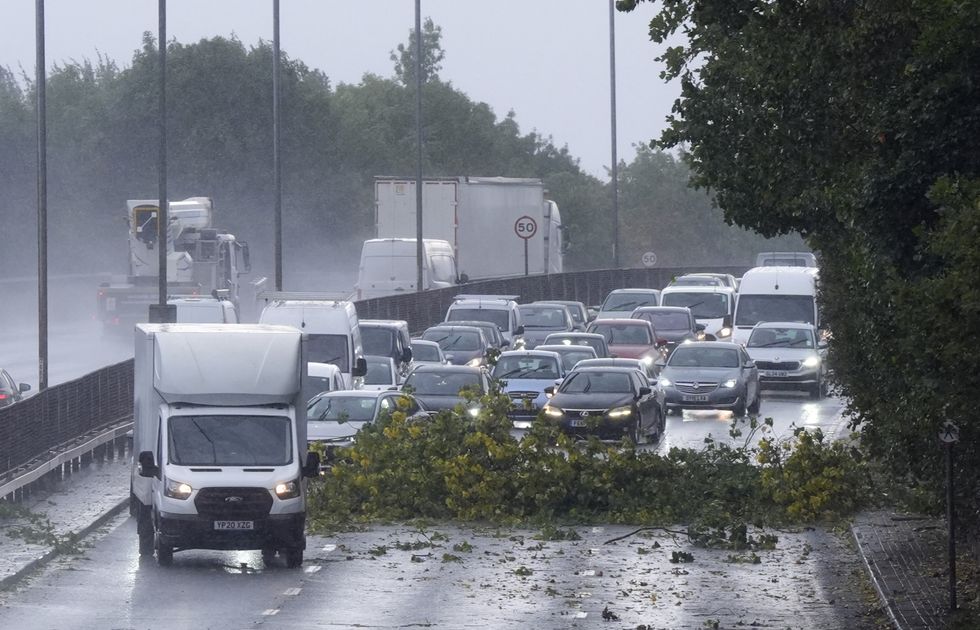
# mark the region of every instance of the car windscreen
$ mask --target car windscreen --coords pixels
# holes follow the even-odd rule
[[[437,347],[424,344],[412,344],[412,348],[413,358],[417,361],[428,361],[437,362],[440,360],[439,351]]]
[[[447,321],[460,321],[467,320],[484,321],[492,323],[497,326],[499,330],[505,331],[509,329],[509,311],[504,309],[461,308],[452,308],[448,314]]]
[[[471,372],[443,372],[415,371],[407,378],[404,387],[408,390],[418,395],[433,395],[456,396],[464,388],[480,391],[480,378],[478,374]]]
[[[739,326],[753,326],[760,322],[798,322],[814,324],[814,297],[806,295],[750,295],[740,295],[735,324]]]
[[[386,328],[377,328],[363,325],[360,327],[362,348],[365,355],[392,356],[394,351],[397,332],[395,330]]]
[[[364,377],[364,383],[370,385],[389,385],[394,384],[394,377],[392,372],[390,360],[386,358],[382,361],[371,358],[367,358],[367,372]]]
[[[466,331],[455,331],[450,329],[440,330],[428,330],[423,335],[423,339],[436,342],[444,352],[449,351],[475,351],[480,350],[480,337],[478,333]]]
[[[679,292],[663,294],[662,306],[670,306],[689,307],[696,319],[717,319],[722,318],[729,313],[729,295],[722,293]]]
[[[312,421],[342,422],[351,421],[372,421],[377,400],[375,396],[324,396],[312,402],[307,409],[307,420]]]
[[[596,322],[591,327],[589,332],[593,332],[602,335],[608,344],[613,345],[649,345],[653,343],[649,328],[646,324],[642,324],[638,321],[636,325],[624,324],[612,324]]]
[[[607,297],[601,308],[602,311],[621,311],[630,312],[637,308],[644,306],[658,306],[657,294],[643,293],[613,293]]]
[[[522,305],[520,309],[523,325],[527,328],[565,330],[569,328],[564,309],[560,307],[536,306],[530,305],[526,306]]]
[[[570,350],[572,351],[563,351],[559,353],[561,357],[564,370],[568,373],[570,371],[581,361],[595,358],[595,353],[591,351]]]
[[[560,375],[558,361],[553,357],[527,355],[525,356],[505,356],[499,357],[492,373],[495,378],[502,379],[557,379]]]
[[[731,348],[695,347],[682,344],[674,350],[667,362],[668,367],[723,368],[736,368],[740,366],[738,351]]]
[[[575,372],[568,376],[562,384],[559,391],[563,393],[614,393],[629,394],[633,393],[629,375],[623,372]]]
[[[691,330],[691,323],[688,315],[682,312],[634,312],[631,318],[645,320],[651,322],[657,331],[676,331]]]
[[[223,415],[195,415],[191,416],[174,416],[168,419],[168,454],[170,463],[185,466],[281,466],[292,462],[292,432],[289,418],[280,416]]]
[[[800,328],[773,328],[768,327],[753,329],[746,347],[753,348],[791,348],[814,349],[814,338],[811,330]]]
[[[330,363],[337,366],[343,372],[349,372],[348,349],[348,338],[344,335],[314,334],[308,334],[307,351],[307,360],[311,362]]]

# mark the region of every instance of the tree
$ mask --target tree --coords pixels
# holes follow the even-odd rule
[[[947,418],[960,422],[964,437],[959,459],[963,498],[976,514],[980,504],[980,453],[973,391],[962,386],[962,375],[980,371],[980,358],[969,335],[980,331],[980,281],[976,272],[976,225],[980,196],[980,148],[975,141],[980,131],[980,39],[980,11],[975,1],[913,0],[904,3],[771,0],[667,0],[650,25],[651,38],[661,43],[683,31],[688,41],[666,51],[664,79],[680,79],[683,91],[659,146],[687,146],[696,184],[711,188],[728,221],[769,235],[799,232],[821,253],[822,302],[835,336],[830,358],[871,450],[914,488],[935,494],[941,487],[936,429]],[[620,10],[631,10],[640,0],[619,0]]]
[[[435,25],[431,18],[426,18],[422,25],[422,59],[421,70],[423,83],[439,79],[438,73],[441,69],[441,62],[445,55],[441,45],[441,27]],[[395,64],[396,77],[406,86],[414,86],[416,82],[417,41],[415,30],[409,32],[409,44],[398,44],[396,51],[391,51],[390,58]]]

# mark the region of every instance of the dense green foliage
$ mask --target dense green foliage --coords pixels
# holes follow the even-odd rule
[[[980,357],[975,348],[980,330],[980,286],[978,237],[980,226],[980,80],[980,4],[975,0],[912,0],[900,3],[874,2],[731,0],[667,0],[650,25],[651,38],[658,42],[686,40],[666,52],[664,79],[681,79],[683,90],[670,126],[658,143],[663,147],[685,146],[698,184],[711,188],[729,221],[768,235],[798,232],[821,254],[822,304],[834,338],[830,357],[870,451],[891,466],[892,473],[928,501],[937,501],[942,490],[942,454],[936,436],[941,423],[951,419],[961,426],[957,471],[966,520],[975,523],[980,503],[980,458],[974,384],[980,371]],[[630,10],[638,0],[619,0],[619,9]]]
[[[284,262],[287,288],[302,288],[294,270],[354,269],[361,240],[374,236],[373,175],[412,175],[415,171],[415,36],[392,50],[393,77],[365,75],[358,84],[333,85],[327,76],[284,54],[282,66],[282,150],[284,185]],[[147,33],[127,68],[105,58],[62,63],[50,74],[48,91],[50,248],[53,271],[124,271],[125,199],[157,196],[156,41]],[[173,41],[168,46],[169,191],[172,199],[202,194],[214,198],[218,224],[250,242],[260,271],[268,272],[272,253],[271,48],[266,42],[249,47],[234,38],[215,37],[187,45]],[[607,267],[611,260],[610,186],[581,170],[577,159],[538,132],[522,133],[514,111],[499,119],[487,104],[474,101],[438,76],[444,53],[440,28],[427,19],[423,31],[424,175],[429,176],[483,175],[542,178],[561,209],[569,247],[565,265],[571,269]],[[654,248],[664,264],[748,264],[756,250],[777,247],[727,228],[707,196],[688,188],[686,167],[668,155],[642,150],[633,164],[623,164],[621,206],[624,265],[638,265],[642,253]],[[0,267],[33,259],[35,190],[34,96],[31,81],[0,67],[0,218]]]
[[[505,394],[481,398],[482,415],[474,421],[466,412],[442,412],[431,419],[409,421],[401,411],[361,430],[353,447],[341,449],[328,473],[312,486],[310,514],[314,528],[339,527],[374,519],[450,518],[471,521],[548,523],[558,521],[621,523],[667,526],[683,522],[698,532],[727,531],[749,524],[768,525],[840,518],[862,505],[870,498],[868,470],[844,443],[825,443],[822,435],[800,431],[794,441],[763,440],[758,449],[711,443],[701,450],[673,448],[667,455],[637,450],[630,441],[618,446],[594,440],[577,444],[542,416],[520,442],[511,435],[511,421],[505,416],[511,401]]]

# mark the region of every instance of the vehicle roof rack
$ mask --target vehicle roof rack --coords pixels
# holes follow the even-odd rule
[[[486,294],[459,294],[454,297],[454,301],[467,300],[495,300],[516,301],[520,299],[520,295],[508,295]]]

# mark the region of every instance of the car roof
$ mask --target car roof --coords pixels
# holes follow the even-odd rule
[[[642,365],[643,363],[641,359],[621,357],[599,357],[601,358],[587,359],[582,360],[579,364],[585,363],[587,364],[580,367],[599,367],[606,366],[611,367],[633,365]]]
[[[614,294],[625,293],[629,292],[632,293],[638,293],[653,294],[660,293],[661,289],[641,288],[622,288],[610,291],[610,294]]]
[[[545,339],[552,337],[559,338],[582,339],[601,338],[604,342],[605,338],[603,336],[597,333],[577,332],[563,332],[559,331],[559,332],[550,333]]]
[[[534,350],[546,351],[559,353],[566,352],[590,352],[595,353],[595,349],[590,346],[586,345],[547,344],[543,344],[535,347]]]
[[[742,348],[741,344],[732,342],[712,341],[693,341],[691,342],[686,342],[678,346],[674,351],[675,352],[679,349],[683,348],[702,347],[711,347],[718,348],[737,349]]]
[[[590,322],[590,326],[597,325],[604,325],[608,324],[615,325],[621,325],[640,326],[644,327],[651,326],[650,322],[645,320],[629,318],[606,318],[604,319],[596,320]]]
[[[548,350],[542,350],[538,348],[525,350],[509,350],[500,353],[499,358],[514,356],[536,356],[552,358],[560,361],[560,357],[556,352]]]
[[[458,372],[465,373],[480,374],[483,372],[482,368],[462,365],[443,365],[423,364],[416,367],[412,372],[412,374],[418,373],[435,372]]]
[[[418,344],[426,346],[434,346],[438,348],[440,347],[437,342],[431,340],[427,340],[418,338],[414,338],[410,340],[412,344]]]
[[[638,367],[627,366],[623,365],[624,366],[581,366],[583,367],[576,366],[571,372],[604,372],[627,373],[639,371],[642,372]]]
[[[316,362],[309,362],[307,369],[310,376],[324,377],[325,376],[332,376],[340,373],[339,367],[333,364]]]
[[[660,312],[673,312],[690,313],[690,307],[679,306],[645,306],[634,309],[633,313]]]
[[[735,289],[728,285],[724,284],[716,285],[672,285],[667,287],[663,290],[663,294],[676,293],[724,293],[733,295],[736,293]]]
[[[580,306],[585,307],[585,304],[583,302],[571,300],[536,300],[530,304],[560,304],[566,306]]]
[[[408,327],[407,321],[401,320],[383,320],[359,319],[359,325],[363,327],[366,325],[369,327],[377,327],[394,328],[399,329]]]
[[[445,322],[428,327],[423,333],[433,330],[446,330],[466,332],[471,332],[483,334],[484,330],[480,327],[472,325],[457,325],[454,323]]]
[[[359,390],[336,390],[318,393],[314,398],[336,397],[341,398],[353,397],[370,398],[376,398],[384,394],[390,393],[396,390]]]

